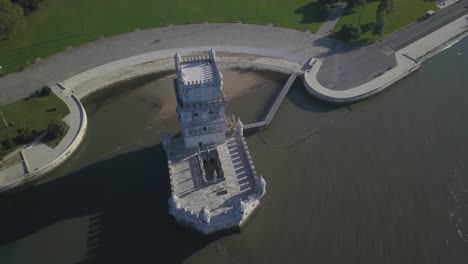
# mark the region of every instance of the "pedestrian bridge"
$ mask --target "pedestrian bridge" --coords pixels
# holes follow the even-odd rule
[[[278,110],[281,104],[290,90],[294,82],[297,77],[298,73],[292,73],[286,83],[282,88],[268,112],[264,120],[244,125],[244,131],[250,132],[249,131],[269,126]]]

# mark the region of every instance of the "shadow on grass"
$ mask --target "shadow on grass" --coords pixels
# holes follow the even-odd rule
[[[31,92],[27,97],[23,98],[24,101],[28,101],[32,99],[36,99],[42,97],[38,95],[37,92]]]
[[[78,170],[58,179],[0,198],[0,209],[2,213],[0,220],[0,245],[12,245],[20,239],[61,220],[87,216],[89,220],[87,235],[87,251],[81,263],[180,263],[195,252],[217,238],[205,238],[187,232],[176,224],[168,214],[169,181],[165,156],[161,144],[135,151],[118,155]],[[73,240],[72,236],[65,241]],[[65,238],[68,234],[62,234]]]
[[[320,4],[318,1],[314,1],[296,9],[295,12],[297,14],[302,14],[303,18],[300,22],[302,24],[315,23],[319,23],[324,21],[320,13]]]
[[[362,33],[360,34],[365,33],[371,31],[373,27],[373,23],[367,23],[363,25],[361,25],[361,31]]]

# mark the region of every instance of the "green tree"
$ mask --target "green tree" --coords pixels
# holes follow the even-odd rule
[[[381,11],[382,12],[377,12],[376,17],[376,21],[373,26],[372,33],[374,36],[379,35],[379,37],[382,33],[385,27],[385,16],[386,18],[385,12]]]
[[[356,7],[356,6],[358,2],[358,0],[346,0],[347,4],[348,9],[349,8],[353,8]]]
[[[21,20],[24,15],[23,9],[18,5],[13,3],[9,0],[0,0],[0,38],[9,38],[14,32],[17,23]]]
[[[39,3],[43,1],[41,0],[11,0],[12,2],[17,4],[21,6],[24,10],[25,13],[28,14],[39,8]]]
[[[326,4],[330,5],[335,3],[339,1],[340,0],[319,0],[320,5],[328,5]]]
[[[66,129],[66,124],[61,119],[60,121],[56,120],[52,120],[49,124],[47,130],[49,139],[53,139],[64,136]]]
[[[321,15],[323,19],[325,19],[330,15],[331,11],[330,5],[326,4],[324,6],[323,4],[320,8]]]
[[[32,130],[31,126],[22,126],[24,127],[19,127],[17,130],[17,138],[16,138],[18,143],[23,144],[28,142],[32,139],[34,135],[34,131]]]
[[[361,23],[362,13],[363,13],[364,7],[367,3],[367,0],[357,0],[358,5],[361,7],[360,14],[358,20],[358,24],[360,27]]]
[[[11,138],[7,138],[3,140],[2,140],[1,144],[4,149],[7,150],[11,149],[15,144],[14,143]]]
[[[348,40],[353,39],[357,39],[361,33],[360,25],[346,24],[340,29],[340,35],[341,35],[343,39]]]
[[[42,86],[39,93],[41,97],[42,96],[46,96],[50,95],[51,91],[51,88],[45,85],[46,86]]]
[[[377,9],[376,13],[383,12],[383,11],[387,14],[391,13],[393,10],[393,5],[394,7],[393,0],[380,0],[380,2]]]

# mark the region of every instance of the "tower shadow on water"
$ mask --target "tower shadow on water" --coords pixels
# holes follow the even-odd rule
[[[62,220],[88,216],[87,242],[87,250],[79,263],[179,263],[217,238],[216,237],[204,238],[187,232],[176,224],[168,213],[169,184],[167,166],[162,146],[158,145],[122,154],[100,161],[71,173],[63,177],[0,199],[0,209],[2,213],[0,220],[0,246],[7,246],[47,226]],[[55,245],[47,245],[53,249]]]

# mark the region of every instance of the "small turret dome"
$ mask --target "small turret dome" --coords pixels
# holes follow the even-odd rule
[[[246,206],[245,202],[241,201],[243,200],[239,198],[236,208],[239,213],[242,214],[245,212]]]
[[[202,222],[207,224],[210,223],[210,217],[211,219],[210,213],[204,206],[200,211],[198,215],[198,216],[201,220]]]
[[[169,199],[168,204],[169,202],[169,207],[179,209],[181,207],[179,199],[176,195],[172,194],[170,198]]]
[[[266,192],[266,182],[262,176],[260,174],[260,176],[256,178],[255,182],[255,186],[257,193],[257,195],[261,198]]]

